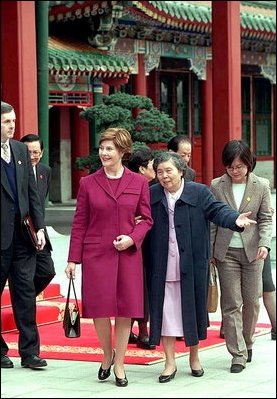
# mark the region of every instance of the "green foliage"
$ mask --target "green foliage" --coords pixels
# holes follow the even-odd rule
[[[161,112],[156,108],[153,108],[149,110],[141,111],[135,121],[133,132],[132,136],[134,140],[139,140],[148,143],[163,142],[167,142],[175,135],[174,130],[175,123],[173,119],[168,116],[168,114]]]
[[[99,169],[101,166],[102,165],[98,154],[98,149],[94,149],[89,156],[79,157],[76,158],[76,165],[79,170],[83,170],[88,169],[88,173],[92,173]]]
[[[143,142],[136,141],[134,142],[133,143],[133,147],[132,145],[133,152],[137,150],[146,148],[148,149],[150,148],[147,144]]]
[[[122,107],[114,105],[110,105],[100,104],[101,105],[96,105],[91,108],[89,108],[84,111],[80,113],[81,118],[85,119],[92,122],[95,118],[96,124],[96,128],[100,133],[110,127],[115,127],[119,126],[128,130],[132,129],[133,125],[131,114],[131,111],[127,109],[123,109]]]
[[[136,95],[131,95],[126,93],[122,93],[120,92],[118,93],[107,96],[104,96],[103,99],[104,104],[108,105],[112,105],[121,107],[124,109],[128,108],[127,109],[131,110],[135,108],[146,109],[151,109],[153,106],[152,100],[149,98],[144,96]]]
[[[158,110],[153,104],[151,99],[145,96],[125,94],[121,92],[107,96],[103,96],[103,103],[87,109],[80,113],[81,118],[96,122],[96,130],[100,133],[110,127],[121,127],[127,129],[131,134],[133,142],[133,149],[141,148],[149,143],[168,142],[170,138],[174,136],[175,121],[167,114]],[[86,168],[89,169],[90,173],[98,169],[101,164],[98,155],[98,149],[95,149],[91,155],[77,158],[76,163],[78,169],[83,170]],[[139,110],[138,114],[135,110]]]

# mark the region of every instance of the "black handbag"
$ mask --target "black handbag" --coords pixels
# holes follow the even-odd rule
[[[76,338],[80,337],[81,333],[81,328],[80,330],[81,325],[79,307],[75,289],[73,277],[70,277],[67,298],[65,308],[63,321],[63,325],[65,336],[65,337],[72,338]],[[74,303],[70,303],[70,298],[71,284],[73,289],[75,302]]]

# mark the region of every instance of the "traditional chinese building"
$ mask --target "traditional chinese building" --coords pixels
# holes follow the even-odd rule
[[[101,101],[102,94],[109,94],[119,91],[148,96],[159,109],[168,113],[176,121],[176,134],[187,134],[193,143],[192,166],[197,172],[197,180],[209,184],[210,179],[221,172],[221,150],[224,143],[233,138],[242,138],[248,142],[257,155],[256,173],[269,178],[272,186],[276,187],[276,110],[276,1],[209,2],[211,1],[52,1],[44,12],[42,2],[5,2],[1,3],[2,62],[2,99],[15,105],[18,119],[17,128],[18,138],[31,131],[43,130],[37,121],[42,120],[40,102],[43,93],[47,89],[48,119],[49,123],[46,140],[49,151],[47,160],[53,169],[53,182],[50,197],[53,202],[65,202],[76,197],[79,179],[85,173],[76,170],[75,157],[88,155],[93,141],[92,133],[87,122],[79,117],[80,111]],[[41,32],[38,28],[45,24],[45,14],[48,20],[47,31]],[[39,76],[47,73],[47,87],[43,87],[43,80]],[[43,56],[47,58],[47,65],[43,68]]]

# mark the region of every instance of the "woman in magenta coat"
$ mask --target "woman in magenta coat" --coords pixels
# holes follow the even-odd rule
[[[145,235],[152,225],[148,183],[144,177],[127,169],[122,163],[122,159],[131,153],[132,143],[130,134],[127,130],[119,128],[109,128],[101,134],[99,142],[99,156],[102,163],[102,168],[90,175],[81,179],[77,200],[77,205],[72,227],[67,267],[65,271],[68,277],[75,274],[76,264],[82,264],[82,316],[86,318],[93,318],[95,328],[103,350],[103,360],[98,373],[98,379],[102,381],[110,376],[111,367],[114,363],[115,382],[117,386],[127,386],[128,382],[124,369],[124,360],[131,328],[131,318],[143,318],[143,272],[141,246]],[[115,351],[112,345],[112,327],[111,318],[115,318]],[[135,218],[141,214],[143,221],[135,225]]]

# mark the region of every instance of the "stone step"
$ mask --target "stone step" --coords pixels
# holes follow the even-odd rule
[[[57,322],[61,322],[61,315],[63,311],[64,304],[51,300],[44,300],[37,303],[36,321],[38,326]],[[1,309],[1,333],[5,333],[13,331],[17,331],[16,325],[14,320],[13,311],[11,307],[5,307]]]
[[[62,315],[64,307],[64,297],[60,291],[60,284],[53,283],[48,285],[44,291],[36,297],[37,303],[37,311],[36,315],[37,325],[41,325],[53,323],[58,322],[62,320]],[[8,284],[4,289],[1,299],[1,331],[2,333],[14,331],[17,331],[16,325],[14,319],[11,303],[10,293]]]
[[[53,284],[49,284],[44,291],[37,296],[37,302],[39,302],[45,300],[53,299],[57,298],[61,298],[63,297],[60,291],[60,284],[54,283]],[[10,287],[6,286],[1,297],[1,309],[11,306],[11,302],[9,288]]]

